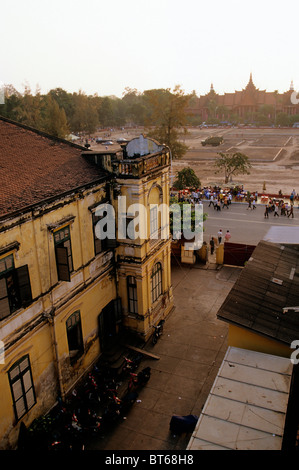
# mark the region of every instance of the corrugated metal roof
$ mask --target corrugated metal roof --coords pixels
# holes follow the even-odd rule
[[[276,243],[292,245],[297,245],[297,250],[299,246],[299,226],[271,226],[268,231],[264,238],[264,240],[269,242]]]
[[[243,327],[289,345],[294,340],[299,338],[299,314],[291,310],[284,314],[283,308],[299,306],[299,251],[292,247],[261,241],[255,249],[251,257],[217,314],[218,318]]]
[[[229,347],[220,369],[188,445],[186,450],[281,450],[293,365],[289,359],[243,349]]]

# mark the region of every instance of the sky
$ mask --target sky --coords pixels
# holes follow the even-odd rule
[[[25,86],[29,86],[34,94],[38,88],[44,93],[59,87],[71,93],[82,91],[89,95],[109,96],[114,95],[121,98],[126,88],[135,89],[141,93],[145,90],[159,88],[173,88],[178,84],[187,93],[194,91],[198,96],[208,93],[212,82],[216,93],[232,92],[245,88],[252,72],[254,85],[261,90],[284,92],[288,90],[293,79],[295,90],[299,90],[298,33],[299,0],[252,0],[248,1],[222,0],[68,0],[2,0],[0,11],[1,19],[0,38],[1,42],[0,83],[11,84],[20,92],[24,92]]]

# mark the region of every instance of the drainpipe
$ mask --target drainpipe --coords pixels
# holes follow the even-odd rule
[[[59,361],[58,349],[56,336],[55,325],[55,312],[53,308],[50,313],[44,313],[43,316],[47,319],[50,326],[52,340],[54,356],[54,361],[56,368],[59,387],[59,390],[62,401],[64,401],[65,397],[65,393],[63,385],[61,369]]]

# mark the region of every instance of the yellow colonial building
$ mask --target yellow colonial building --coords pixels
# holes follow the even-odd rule
[[[100,356],[111,338],[117,338],[122,331],[129,330],[145,341],[151,336],[154,325],[167,316],[173,306],[170,269],[170,239],[162,235],[169,232],[168,222],[160,211],[161,204],[169,205],[169,181],[170,153],[168,148],[141,135],[117,151],[95,152],[2,118],[0,124],[0,351],[0,449],[15,448],[21,421],[28,427],[34,419],[50,410],[60,397],[64,398]],[[114,236],[105,230],[114,226]]]

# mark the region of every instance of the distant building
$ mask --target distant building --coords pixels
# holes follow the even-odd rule
[[[212,118],[222,121],[227,121],[233,116],[237,116],[243,120],[252,122],[254,116],[263,106],[270,120],[275,118],[278,113],[284,113],[291,116],[299,113],[299,104],[292,104],[291,96],[295,89],[292,82],[289,90],[281,94],[276,91],[272,92],[268,92],[265,90],[259,90],[254,84],[252,78],[252,73],[250,77],[248,84],[243,90],[232,93],[225,93],[222,95],[216,93],[212,83],[209,93],[202,95],[193,101],[193,106],[187,110],[193,115],[200,117],[202,121],[207,121]]]
[[[58,397],[64,398],[112,342],[117,342],[122,331],[129,331],[145,342],[161,318],[165,318],[173,307],[170,266],[171,241],[161,237],[162,223],[158,212],[149,205],[169,204],[169,185],[170,153],[168,148],[142,136],[124,145],[122,150],[95,152],[0,117],[0,352],[0,387],[1,393],[0,416],[0,449],[15,448],[21,423],[28,427],[33,420],[49,411],[57,401]],[[135,216],[128,211],[133,203],[143,204],[150,222],[144,235],[132,239],[125,234],[124,238],[106,238],[97,236],[105,213],[99,214],[97,209],[105,205],[114,208],[116,217],[113,221],[117,229],[118,196],[126,196],[125,210],[129,212],[124,221],[125,229]],[[157,236],[151,237],[153,231]]]

